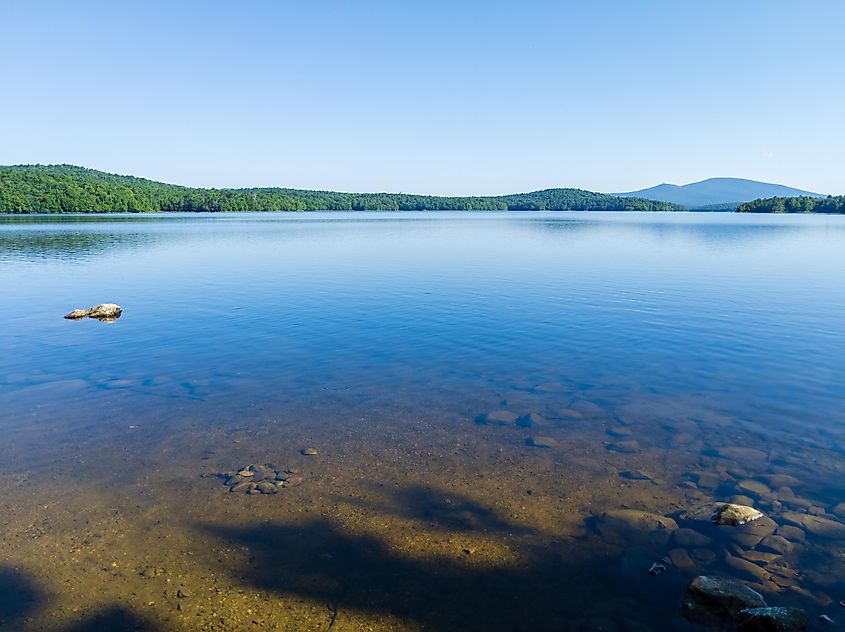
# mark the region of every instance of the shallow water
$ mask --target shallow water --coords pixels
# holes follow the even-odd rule
[[[748,581],[772,604],[798,607],[845,621],[845,539],[819,528],[786,529],[813,515],[840,525],[845,519],[845,386],[845,217],[704,214],[526,213],[307,213],[278,214],[0,218],[0,284],[5,322],[0,332],[0,471],[4,492],[0,500],[0,628],[61,631],[101,629],[202,630],[640,630],[693,629],[679,614],[685,586],[695,574],[716,573]],[[681,517],[694,506],[741,495],[768,514],[792,547],[776,554],[744,527],[735,530]],[[231,494],[216,473],[266,461],[299,470],[305,482],[274,495]],[[616,512],[624,508],[666,516],[712,540],[694,545]],[[115,323],[63,320],[66,311],[104,302],[121,303],[125,314]],[[483,423],[494,410],[532,418]],[[646,571],[667,554],[674,563],[654,578]],[[319,449],[315,458],[299,454],[306,445]]]

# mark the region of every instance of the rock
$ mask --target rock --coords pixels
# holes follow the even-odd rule
[[[766,566],[781,558],[781,556],[775,553],[752,550],[743,550],[740,551],[740,556],[749,561],[760,563]]]
[[[738,543],[747,548],[754,547],[767,536],[773,534],[778,526],[774,521],[764,515],[763,517],[746,524],[726,529],[721,529],[723,536],[728,540]]]
[[[508,426],[514,424],[518,417],[516,414],[510,411],[502,410],[496,410],[476,417],[476,423],[484,425],[495,425]]]
[[[638,441],[631,439],[633,440],[625,440],[609,443],[605,445],[606,450],[622,453],[635,453],[639,451],[640,447]]]
[[[558,418],[583,419],[584,416],[581,412],[571,408],[554,408],[552,412]]]
[[[729,622],[736,619],[740,611],[745,609],[766,607],[766,603],[761,595],[738,581],[711,576],[698,576],[691,581],[687,588],[682,610],[684,617],[691,622],[720,628],[726,627]]]
[[[685,573],[693,573],[696,569],[696,563],[685,549],[681,548],[676,548],[669,551],[669,558],[673,566]]]
[[[97,319],[103,321],[113,321],[119,318],[122,313],[122,309],[119,305],[107,303],[102,304],[86,309],[75,309],[64,316],[64,318],[77,320],[87,317]]]
[[[276,473],[275,480],[278,481],[285,481],[290,479],[292,474],[293,473],[291,473],[287,471],[279,471]]]
[[[246,478],[252,478],[255,476],[255,472],[254,472],[246,468],[241,470],[237,473],[239,477]]]
[[[838,504],[832,508],[831,513],[832,513],[840,517],[845,518],[845,502],[843,502]]]
[[[789,553],[793,550],[794,546],[786,539],[777,535],[772,534],[767,536],[758,544],[758,548],[762,550],[785,555]]]
[[[525,443],[527,446],[543,448],[549,448],[556,447],[558,444],[556,440],[550,437],[540,436],[530,437],[526,438]]]
[[[71,319],[75,320],[80,319],[87,317],[90,312],[90,309],[75,309],[68,313],[63,317],[66,319]]]
[[[700,565],[707,566],[714,562],[716,558],[716,554],[712,549],[700,547],[692,550],[691,553],[692,556]]]
[[[722,481],[720,477],[711,473],[702,472],[694,475],[695,481],[700,488],[709,491],[714,491],[721,485]]]
[[[237,483],[229,488],[229,491],[235,493],[246,492],[252,487],[252,483],[251,483],[246,479],[241,479],[241,482]]]
[[[794,487],[801,484],[800,480],[793,476],[782,474],[772,474],[760,476],[768,483],[768,485],[774,488],[787,487]]]
[[[314,456],[318,455],[318,451],[316,448],[312,447],[306,447],[300,451],[301,454],[307,456]]]
[[[248,470],[254,473],[254,479],[256,482],[262,480],[274,479],[277,473],[271,468],[265,465],[249,465]]]
[[[530,427],[543,426],[548,424],[548,420],[543,416],[538,413],[532,413],[520,416],[515,419],[514,424],[518,427],[528,428]]]
[[[632,434],[631,430],[626,427],[622,426],[613,426],[606,429],[605,433],[616,438],[621,438],[630,437]]]
[[[736,461],[740,463],[765,461],[768,458],[765,452],[753,448],[739,447],[725,447],[716,449],[716,454],[720,457]]]
[[[671,535],[677,528],[676,522],[671,518],[643,511],[630,509],[607,511],[601,516],[597,526],[599,531],[604,537],[615,538],[621,541],[629,541],[642,542],[654,546],[665,546]]]
[[[692,529],[686,528],[679,528],[672,533],[672,541],[679,546],[687,548],[704,547],[711,545],[713,541],[711,538]]]
[[[804,632],[807,628],[807,615],[803,610],[796,608],[772,607],[761,607],[759,608],[748,608],[740,611],[737,618],[737,632]]]
[[[770,574],[766,572],[763,568],[754,563],[738,557],[725,553],[724,560],[727,566],[735,573],[739,576],[752,582],[756,582],[762,584],[766,584],[770,579]]]
[[[272,494],[277,493],[278,490],[275,484],[268,481],[262,481],[257,484],[257,489],[260,493],[265,494]]]
[[[747,523],[758,519],[764,516],[762,512],[749,506],[727,503],[718,506],[711,516],[713,523],[717,525],[736,526],[743,525]]]
[[[745,495],[736,495],[728,498],[727,501],[728,503],[742,505],[753,506],[755,500]]]
[[[757,497],[763,497],[771,494],[771,489],[763,483],[750,479],[739,481],[737,487],[744,492],[749,493]]]
[[[280,481],[276,486],[287,487],[296,487],[302,484],[304,480],[302,476],[296,475],[292,475],[290,478],[284,481]]]
[[[830,519],[817,516],[792,512],[785,512],[781,515],[785,521],[796,526],[801,527],[811,534],[820,537],[828,539],[845,539],[845,524]]]
[[[631,470],[627,471],[623,471],[619,473],[619,476],[627,480],[638,481],[649,481],[653,480],[651,476],[639,470]]]
[[[793,525],[782,525],[776,530],[775,534],[791,541],[803,541],[807,538],[805,532],[801,529]]]

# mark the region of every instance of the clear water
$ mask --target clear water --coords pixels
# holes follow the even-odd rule
[[[705,214],[527,213],[311,213],[279,214],[0,218],[0,284],[5,322],[0,331],[0,475],[5,482],[0,515],[0,586],[19,597],[0,603],[0,627],[35,629],[264,629],[599,630],[688,629],[679,609],[686,583],[697,573],[717,573],[749,581],[774,605],[794,605],[845,620],[836,603],[845,597],[845,541],[808,532],[783,556],[680,517],[692,504],[744,495],[779,525],[796,524],[796,512],[842,523],[845,497],[845,336],[845,217]],[[271,496],[231,493],[213,474],[264,461],[289,465],[303,474],[303,485]],[[611,528],[605,512],[631,508],[669,517],[714,539],[697,552],[640,531]],[[115,324],[61,319],[70,309],[117,302],[125,312]],[[652,562],[682,547],[691,559],[654,578],[646,573]],[[537,414],[532,425],[483,423],[485,413]],[[551,448],[530,446],[532,436],[554,439]],[[762,569],[759,575],[734,562],[737,557]],[[298,453],[306,445],[319,449],[316,458]]]

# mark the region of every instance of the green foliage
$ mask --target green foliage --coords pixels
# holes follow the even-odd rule
[[[825,198],[802,196],[798,197],[777,197],[756,200],[742,204],[737,207],[737,212],[762,213],[820,213],[845,214],[845,196],[829,196]]]
[[[622,198],[576,189],[551,189],[523,194],[489,197],[451,197],[382,193],[348,193],[277,188],[213,189],[192,188],[156,182],[130,176],[121,176],[69,165],[20,165],[0,167],[0,213],[21,213],[207,211],[213,212],[335,210],[570,210],[660,211],[683,210],[681,206],[635,198]]]

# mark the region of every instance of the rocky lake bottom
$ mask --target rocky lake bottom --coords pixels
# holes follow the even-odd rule
[[[676,399],[670,409],[655,396],[608,400],[596,391],[557,381],[495,388],[469,409],[372,409],[365,390],[330,397],[345,412],[332,417],[332,435],[321,434],[325,404],[296,409],[267,402],[248,412],[228,411],[221,399],[213,419],[196,417],[209,406],[198,400],[179,401],[180,420],[173,422],[173,404],[152,404],[142,414],[122,404],[145,386],[124,380],[96,393],[97,406],[113,420],[96,439],[59,441],[39,457],[3,473],[0,623],[9,629],[292,630],[606,630],[697,629],[681,613],[687,585],[698,574],[734,578],[757,591],[769,605],[802,608],[814,629],[830,628],[819,616],[845,620],[845,503],[828,493],[826,482],[842,476],[841,444],[809,435],[781,446],[756,433],[735,430],[729,418],[703,410],[691,416]],[[717,501],[753,506],[765,516],[741,526],[715,526],[710,518]],[[0,450],[0,462],[9,464],[33,436],[13,433]],[[67,409],[38,412],[45,425],[54,414],[68,421]],[[274,490],[258,494],[258,476]]]

